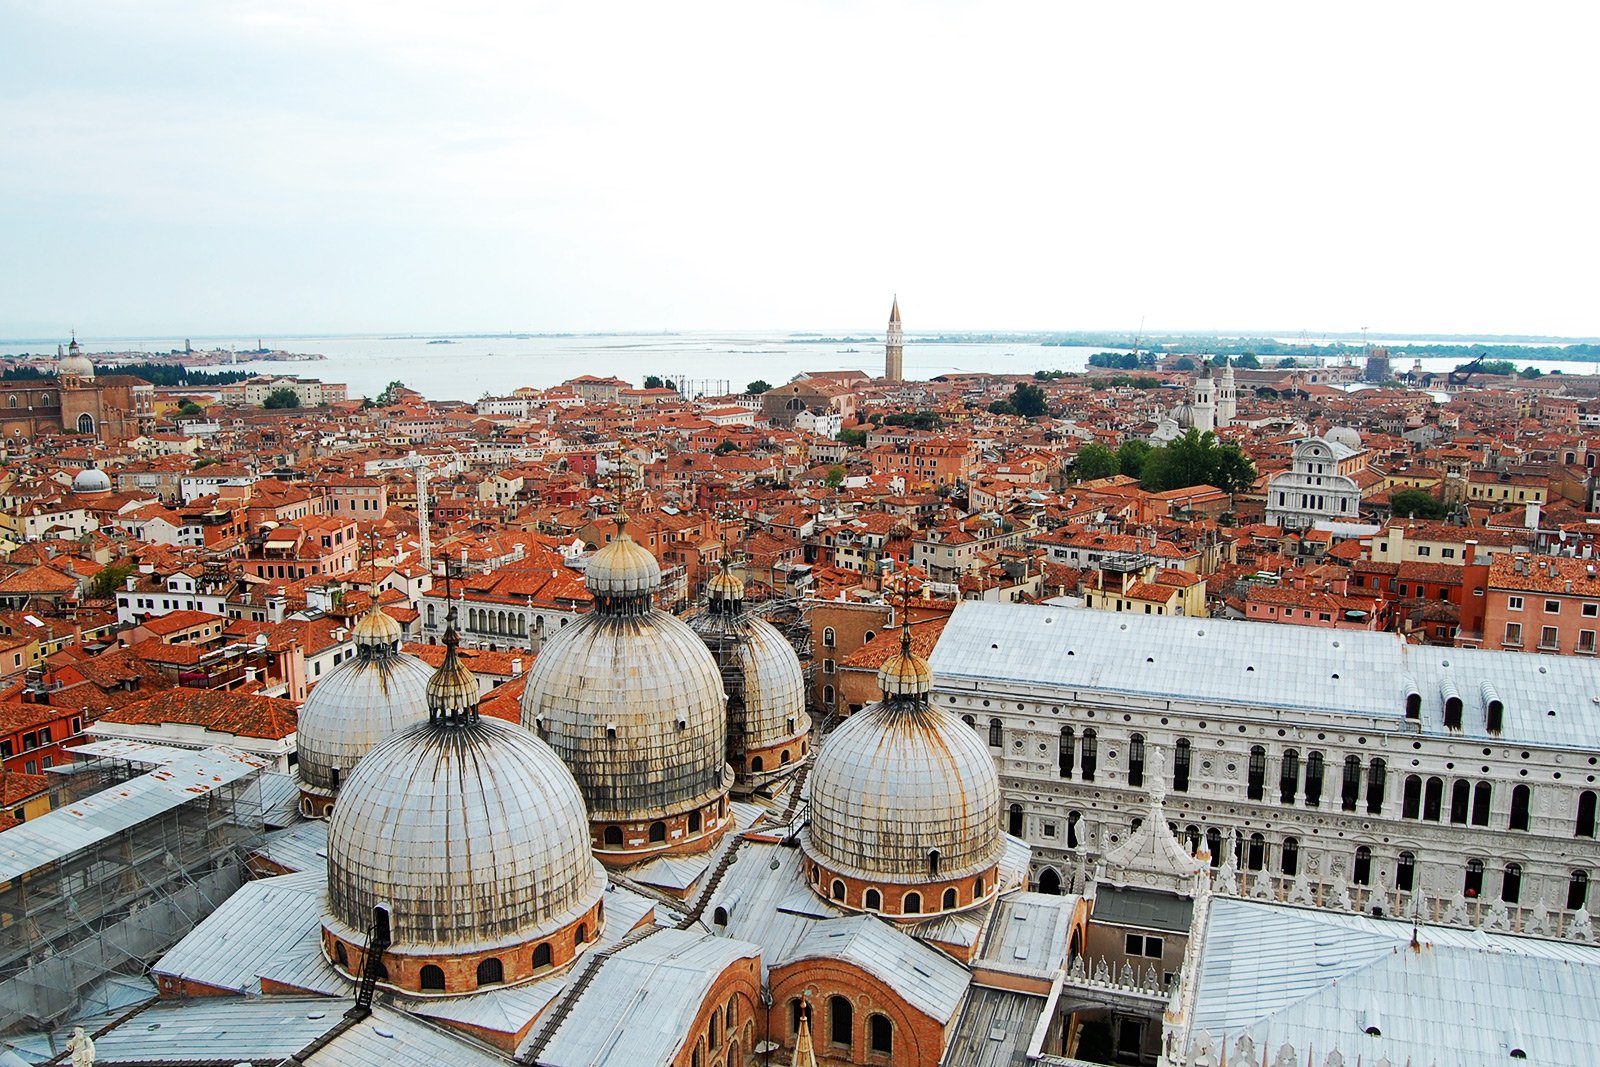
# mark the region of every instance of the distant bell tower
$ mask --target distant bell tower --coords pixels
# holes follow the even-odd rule
[[[903,381],[903,338],[900,312],[896,295],[893,302],[887,330],[885,366],[885,379],[891,381]]]

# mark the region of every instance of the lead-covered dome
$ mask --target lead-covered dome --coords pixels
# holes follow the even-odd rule
[[[459,662],[453,612],[445,635],[446,657],[426,720],[385,740],[369,752],[346,782],[327,831],[328,912],[324,918],[325,946],[346,974],[360,973],[351,953],[365,953],[377,914],[383,914],[390,938],[380,959],[387,984],[410,992],[452,994],[523,979],[565,962],[600,933],[605,875],[590,853],[587,819],[575,780],[550,748],[518,726],[479,716],[476,698],[457,706]]]
[[[297,765],[308,815],[319,816],[363,757],[384,738],[428,719],[427,687],[432,671],[418,658],[398,651],[402,630],[395,620],[376,607],[360,616],[353,630],[355,655],[334,669],[313,688],[297,717]]]
[[[86,468],[73,477],[72,487],[73,493],[84,494],[109,493],[113,487],[108,475],[102,470],[98,468]]]
[[[995,889],[994,871],[1002,849],[999,779],[987,747],[961,719],[930,704],[931,677],[926,660],[911,651],[907,632],[900,652],[879,672],[885,699],[848,719],[822,743],[810,779],[810,823],[803,843],[818,879],[835,876],[863,883],[924,887],[930,893],[907,912],[927,912],[968,906]],[[886,900],[881,910],[901,910]],[[941,908],[940,899],[954,902]]]
[[[95,375],[93,362],[82,354],[80,346],[74,337],[68,347],[66,355],[57,362],[57,373],[59,377],[75,377],[86,380],[92,380]]]
[[[548,742],[570,768],[584,796],[600,848],[614,835],[614,848],[637,853],[672,849],[719,829],[732,774],[726,763],[725,695],[716,662],[689,626],[651,604],[661,571],[649,554],[619,530],[615,538],[590,559],[586,581],[595,598],[594,610],[549,638],[528,674],[521,705],[523,725]],[[645,837],[627,827],[661,820]]]

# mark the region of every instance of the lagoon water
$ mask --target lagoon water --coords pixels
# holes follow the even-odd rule
[[[348,384],[352,397],[375,396],[396,379],[433,399],[469,400],[526,386],[544,388],[583,374],[615,375],[638,384],[649,374],[672,379],[694,394],[740,391],[756,378],[778,385],[807,370],[858,369],[875,376],[883,371],[882,341],[824,341],[783,332],[684,332],[669,334],[620,334],[590,335],[247,337],[196,340],[195,349],[252,350],[260,342],[273,349],[326,356],[323,360],[270,362],[238,361],[237,369],[308,376]],[[1045,346],[1034,343],[958,344],[922,341],[908,336],[904,354],[905,376],[918,380],[961,370],[1027,374],[1039,369],[1083,370],[1090,355],[1106,348]],[[85,338],[86,350],[164,352],[183,347],[183,338]],[[1537,361],[1531,364],[1546,372],[1593,373],[1592,364]],[[53,351],[53,346],[34,344],[0,344],[0,353]],[[1427,371],[1446,370],[1462,361],[1450,358],[1423,359]],[[1391,349],[1396,370],[1410,368],[1402,347]]]

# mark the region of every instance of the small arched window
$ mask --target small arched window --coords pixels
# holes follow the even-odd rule
[[[1299,787],[1299,754],[1297,750],[1290,748],[1283,753],[1280,770],[1280,802],[1286,804],[1294,803]]]
[[[1097,733],[1095,729],[1089,728],[1084,730],[1082,739],[1080,767],[1082,780],[1088,782],[1094,781],[1097,767]]]
[[[1222,835],[1220,829],[1216,827],[1209,827],[1206,831],[1207,850],[1210,856],[1211,867],[1220,867],[1223,861],[1222,852]]]
[[[1360,797],[1362,767],[1360,758],[1351,754],[1345,758],[1341,792],[1341,809],[1350,812],[1356,812]]]
[[[829,998],[829,1037],[832,1044],[848,1047],[853,1044],[853,1007],[847,998],[835,995]]]
[[[904,895],[902,905],[902,914],[920,914],[922,910],[922,901],[920,893],[916,892],[909,892]]]
[[[947,887],[944,891],[942,899],[942,909],[947,911],[956,909],[958,906],[958,895],[957,890],[953,887]]]
[[[1423,819],[1427,821],[1440,822],[1442,816],[1443,794],[1443,780],[1438,777],[1430,777],[1425,785],[1423,808]]]
[[[1587,871],[1579,869],[1572,871],[1569,881],[1569,885],[1566,905],[1567,909],[1575,911],[1586,906],[1587,890],[1589,882],[1589,877]]]
[[[504,981],[502,961],[495,957],[489,957],[480,962],[477,969],[477,982],[479,986],[500,984]]]
[[[1592,838],[1596,837],[1597,807],[1597,794],[1592,790],[1584,790],[1579,794],[1575,827],[1575,836]]]
[[[1452,784],[1452,790],[1449,821],[1453,824],[1467,824],[1471,801],[1471,784],[1465,780],[1459,779]]]
[[[421,968],[419,976],[420,988],[424,990],[435,991],[445,991],[445,976],[443,971],[438,965],[428,964]]]
[[[846,897],[846,887],[842,880],[834,879],[831,884],[830,891],[831,898],[836,901],[844,901]]]
[[[1398,858],[1396,872],[1396,885],[1399,890],[1409,892],[1413,889],[1415,874],[1415,855],[1408,851],[1402,851]]]
[[[653,843],[665,842],[666,838],[666,827],[664,822],[660,821],[656,821],[651,824],[648,831],[648,840]]]
[[[825,705],[832,706],[836,700],[836,695],[834,687],[830,684],[824,686],[823,693],[823,701]]]
[[[19,403],[18,398],[15,394],[10,394],[8,397],[8,408],[17,408]]]
[[[1526,831],[1530,829],[1531,813],[1531,788],[1524,784],[1519,784],[1513,789],[1509,819],[1509,826],[1510,830]]]
[[[1484,863],[1478,859],[1470,859],[1466,865],[1463,887],[1463,894],[1469,898],[1476,898],[1481,894],[1484,870]]]
[[[1363,886],[1370,885],[1371,879],[1371,871],[1372,853],[1370,848],[1366,846],[1360,846],[1356,849],[1351,880],[1353,884]]]
[[[1263,799],[1266,770],[1266,753],[1264,747],[1258,745],[1251,748],[1249,756],[1247,784],[1247,800],[1259,800]]]
[[[830,626],[824,628],[822,638],[823,647],[831,648],[836,646],[836,636],[834,628]]]
[[[789,1002],[790,1014],[790,1033],[792,1037],[798,1036],[800,1028],[802,1012],[802,1001],[798,998],[791,998]]]
[[[1386,764],[1382,758],[1373,758],[1369,764],[1368,773],[1366,810],[1368,814],[1382,814],[1385,790]]]
[[[939,849],[930,849],[927,854],[928,873],[930,877],[938,877],[941,855]]]
[[[1192,751],[1191,742],[1186,738],[1179,738],[1175,745],[1172,789],[1178,792],[1186,792],[1189,787],[1189,781]]]
[[[537,945],[533,951],[532,960],[532,965],[534,969],[550,966],[552,962],[552,946],[546,942]]]
[[[1145,742],[1142,734],[1136,733],[1130,736],[1128,752],[1128,784],[1133,787],[1139,787],[1143,785],[1143,780],[1145,760]]]
[[[879,890],[875,888],[870,888],[865,891],[863,900],[863,904],[866,910],[873,911],[877,911],[881,910],[881,894]]]
[[[345,970],[349,969],[347,950],[342,942],[335,942],[334,949],[335,958],[339,966]]]
[[[1280,859],[1280,868],[1283,875],[1290,877],[1297,875],[1298,871],[1298,839],[1293,837],[1287,837],[1281,846]]]
[[[1074,766],[1075,744],[1075,735],[1072,726],[1065,726],[1061,728],[1058,743],[1058,776],[1065,779],[1071,778]]]
[[[988,728],[988,745],[993,748],[1003,747],[1003,728],[1002,721],[998,718],[990,718]]]
[[[1023,810],[1021,804],[1014,803],[1009,806],[1008,813],[1008,832],[1011,836],[1018,837],[1023,836]]]
[[[1308,754],[1306,761],[1304,789],[1304,804],[1308,807],[1319,807],[1324,773],[1324,757],[1320,751],[1313,751]]]
[[[985,884],[984,879],[980,877],[974,880],[973,894],[974,900],[981,900],[985,894]]]
[[[893,1042],[892,1025],[889,1019],[881,1014],[874,1014],[869,1017],[869,1052],[885,1056],[893,1055]]]
[[[700,810],[694,810],[689,813],[688,818],[688,831],[691,833],[699,833],[702,827],[702,816]],[[759,758],[756,758],[754,770],[761,770]]]
[[[1522,868],[1520,864],[1514,862],[1507,863],[1503,870],[1501,886],[1501,900],[1506,903],[1513,904],[1519,903],[1522,877]]]

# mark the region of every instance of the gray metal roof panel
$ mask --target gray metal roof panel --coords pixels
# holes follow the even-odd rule
[[[826,959],[850,962],[885,982],[912,1006],[943,1023],[951,1020],[971,981],[968,970],[875,916],[861,915],[813,923],[788,956],[775,962],[774,967],[805,959]]]
[[[352,1001],[315,998],[244,999],[229,997],[210,997],[156,1004],[95,1039],[96,1063],[102,1067],[116,1064],[149,1062],[172,1063],[227,1060],[272,1061],[289,1057],[335,1027]]]
[[[1111,885],[1100,885],[1096,891],[1094,914],[1096,922],[1175,932],[1187,935],[1192,921],[1194,903],[1193,899],[1136,887],[1122,887]]]
[[[258,773],[265,762],[232,749],[218,747],[188,754],[152,771],[42,815],[0,835],[0,882],[5,882],[73,854],[218,789]]]
[[[1068,932],[1080,898],[1075,895],[1055,895],[1027,892],[1006,894],[998,901],[994,918],[978,958],[986,965],[1009,972],[1048,977],[1063,966],[1068,946]]]
[[[326,865],[327,822],[320,820],[310,820],[267,833],[261,846],[252,853],[289,872],[316,871],[325,879]]]
[[[453,1067],[505,1067],[507,1058],[491,1050],[399,1012],[376,1006],[372,1016],[344,1032],[303,1062],[304,1067],[437,1067],[443,1063]]]
[[[1409,645],[1393,634],[1229,620],[1123,614],[1065,607],[965,602],[958,606],[930,657],[938,689],[1001,680],[1058,689],[1273,710],[1376,717],[1432,735],[1487,739],[1481,685],[1488,681],[1505,703],[1501,743],[1600,748],[1600,670],[1589,658]],[[1452,679],[1465,702],[1461,729],[1446,729],[1441,683]],[[1414,723],[1404,721],[1404,692],[1413,683],[1422,697],[1421,718]]]
[[[154,973],[248,994],[260,993],[260,968],[292,948],[310,930],[318,930],[325,899],[325,873],[319,869],[246,882],[151,968]]]
[[[970,993],[957,1025],[952,1031],[942,1063],[948,1067],[1023,1067],[1028,1062],[1026,1054],[1034,1030],[1047,1004],[1046,997],[1019,992],[975,986]]]

